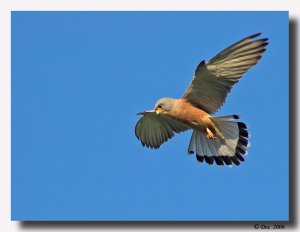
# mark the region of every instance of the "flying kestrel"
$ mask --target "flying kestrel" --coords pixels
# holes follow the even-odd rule
[[[246,149],[249,145],[248,138],[249,136],[246,123],[234,121],[240,117],[238,115],[218,116],[211,116],[224,104],[227,95],[244,74],[260,60],[268,44],[268,39],[254,39],[261,34],[259,33],[250,36],[228,47],[206,63],[204,59],[197,67],[189,87],[181,99],[163,98],[157,101],[153,110],[142,112],[137,114],[142,116],[135,126],[135,134],[144,146],[157,149],[163,143],[178,133],[191,129],[193,130],[188,149],[189,154],[196,154],[197,160],[201,163],[204,161],[211,166],[214,162],[218,165],[238,165],[244,160],[243,156],[247,153]]]

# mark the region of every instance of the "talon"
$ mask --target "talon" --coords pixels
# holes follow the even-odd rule
[[[215,139],[216,138],[212,132],[207,128],[206,129],[206,137],[209,139]]]

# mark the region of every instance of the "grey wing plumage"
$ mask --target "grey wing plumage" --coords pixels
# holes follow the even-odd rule
[[[268,43],[266,38],[254,40],[260,33],[248,37],[228,47],[218,54],[205,64],[204,60],[198,65],[191,83],[183,97],[187,99],[192,104],[204,110],[210,114],[214,114],[223,104],[228,94],[232,88],[247,71],[259,61],[267,47]]]
[[[147,147],[154,148],[159,148],[161,144],[165,142],[169,139],[173,137],[175,133],[179,133],[190,129],[189,127],[175,120],[170,117],[163,115],[158,115],[153,111],[147,111],[139,114],[143,115],[137,123],[135,127],[135,133],[137,138],[141,141],[142,145]]]

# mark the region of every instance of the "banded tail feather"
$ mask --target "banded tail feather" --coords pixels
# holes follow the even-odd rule
[[[220,166],[232,166],[233,164],[238,165],[245,160],[243,156],[247,154],[247,149],[250,145],[248,139],[250,135],[247,128],[246,124],[242,122],[232,121],[238,119],[239,119],[239,115],[227,115],[229,116],[211,117],[211,119],[215,125],[223,135],[224,139],[217,137],[214,139],[208,139],[203,132],[201,132],[194,130],[192,134],[188,149],[188,154],[196,154],[197,161],[201,163],[205,162],[210,165],[214,163]]]

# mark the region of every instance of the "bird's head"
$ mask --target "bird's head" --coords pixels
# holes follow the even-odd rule
[[[176,99],[168,98],[162,98],[156,102],[155,106],[154,110],[155,109],[156,114],[164,114],[162,113],[166,114],[172,110],[173,108],[174,103]]]

